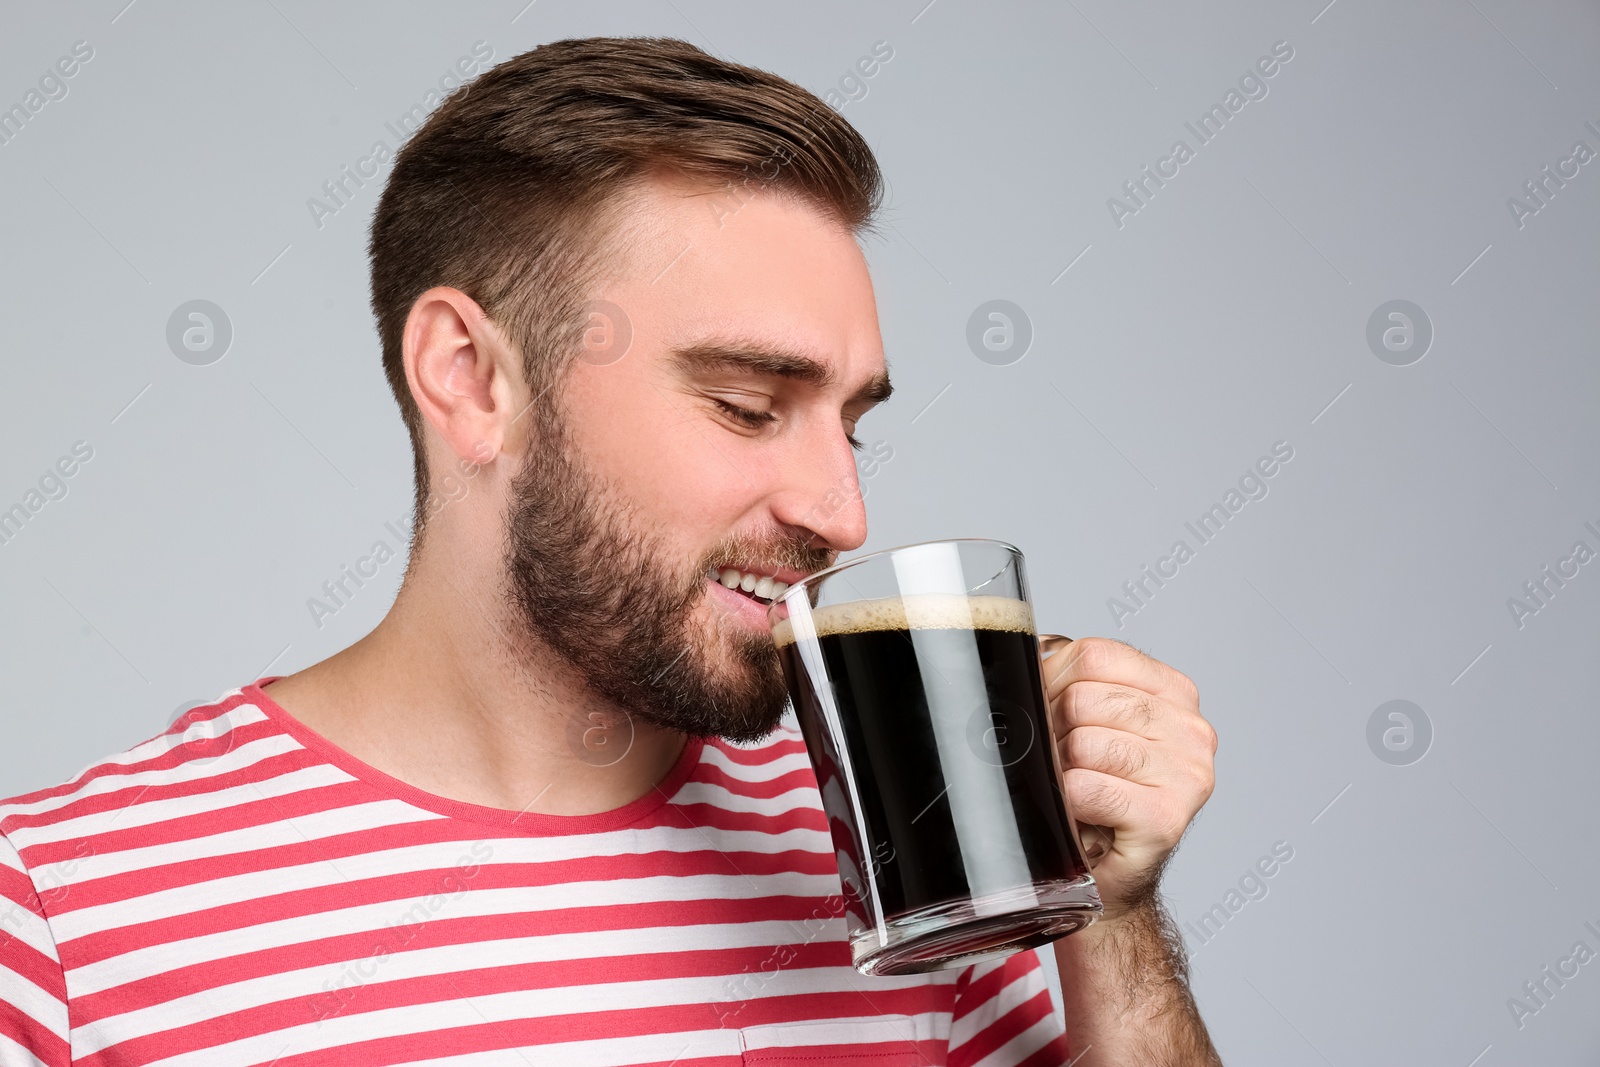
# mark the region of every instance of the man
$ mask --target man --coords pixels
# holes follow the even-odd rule
[[[1155,897],[1159,870],[1210,790],[1214,740],[1187,677],[1117,642],[1085,638],[1046,661],[1067,793],[1079,819],[1105,828],[1095,870],[1106,918],[1053,947],[1062,973],[1067,1033],[1052,1008],[1036,952],[924,975],[867,979],[851,969],[832,845],[799,732],[780,722],[785,693],[769,631],[748,604],[860,547],[867,535],[852,448],[858,421],[889,392],[870,279],[856,240],[880,198],[877,165],[854,129],[810,94],[769,74],[721,62],[677,40],[563,40],[505,62],[452,96],[401,151],[371,227],[372,288],[386,371],[413,440],[418,498],[410,567],[389,616],[356,645],[293,676],[248,684],[66,784],[0,804],[0,1064],[677,1064],[1188,1064],[1217,1062],[1186,986],[1181,948]]]

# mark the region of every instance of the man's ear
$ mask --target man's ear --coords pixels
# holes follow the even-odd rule
[[[422,416],[459,460],[482,464],[498,456],[515,430],[512,424],[520,407],[519,398],[526,390],[515,349],[477,303],[460,290],[439,285],[421,294],[410,309],[403,336],[402,357],[408,385]]]

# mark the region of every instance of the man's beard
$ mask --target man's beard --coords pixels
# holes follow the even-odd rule
[[[540,410],[538,446],[512,481],[507,524],[506,577],[511,604],[531,637],[567,662],[595,693],[642,721],[695,736],[749,743],[768,735],[782,719],[787,693],[777,652],[769,633],[755,629],[708,599],[709,568],[735,561],[793,567],[809,573],[831,565],[836,554],[792,537],[755,543],[728,538],[697,560],[680,560],[649,532],[649,519],[638,515],[617,492],[580,466],[572,452],[559,416]]]

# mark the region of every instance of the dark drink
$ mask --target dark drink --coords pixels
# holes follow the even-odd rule
[[[921,949],[903,950],[880,973],[905,973],[1045,943],[1090,921],[1085,911],[1039,912],[1035,886],[1090,886],[1087,865],[1069,826],[1053,755],[1031,610],[1024,601],[1004,597],[923,594],[821,607],[808,615],[815,639],[796,642],[786,622],[774,628],[795,710],[814,763],[840,862],[847,907],[864,927],[870,915],[892,927],[899,921],[929,928]],[[1017,923],[1015,912],[1035,909],[1034,919]]]

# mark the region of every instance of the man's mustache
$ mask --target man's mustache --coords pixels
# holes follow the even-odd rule
[[[838,555],[838,551],[812,546],[804,539],[796,537],[760,541],[732,538],[726,539],[704,557],[696,572],[697,576],[702,575],[715,566],[724,566],[731,562],[778,568],[791,568],[810,575],[833,565]]]

